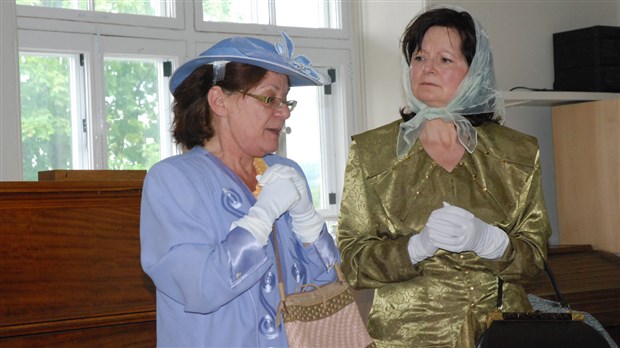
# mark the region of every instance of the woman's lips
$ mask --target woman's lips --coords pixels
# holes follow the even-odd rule
[[[438,85],[430,82],[423,82],[419,84],[422,86],[427,86],[438,87]]]
[[[278,136],[279,136],[280,132],[281,132],[281,128],[267,128],[268,131],[273,133]]]

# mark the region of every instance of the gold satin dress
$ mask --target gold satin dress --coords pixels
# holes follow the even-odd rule
[[[541,185],[540,155],[536,138],[494,123],[486,123],[477,127],[478,145],[472,154],[465,152],[463,159],[451,173],[430,159],[418,140],[402,160],[396,157],[396,142],[400,120],[376,129],[354,136],[347,164],[337,238],[347,279],[353,287],[360,289],[375,288],[374,299],[368,322],[369,331],[380,347],[402,346],[411,347],[473,347],[485,327],[486,314],[495,310],[498,276],[504,280],[504,311],[523,311],[531,308],[521,283],[543,271],[543,260],[546,256],[546,245],[551,231]],[[444,201],[468,210],[483,221],[500,228],[508,234],[510,243],[503,256],[494,260],[482,259],[473,252],[452,253],[441,249],[433,256],[415,265],[411,262],[407,248],[410,237],[421,232],[431,212],[441,207]]]

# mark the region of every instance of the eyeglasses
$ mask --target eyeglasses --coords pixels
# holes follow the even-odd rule
[[[239,91],[239,92],[263,102],[273,109],[280,109],[285,104],[291,113],[295,108],[298,102],[294,100],[285,100],[281,98],[277,97],[269,97],[265,96],[257,95],[247,92]]]

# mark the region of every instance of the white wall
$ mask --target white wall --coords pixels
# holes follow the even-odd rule
[[[405,101],[401,80],[400,50],[399,45],[400,37],[408,23],[424,7],[424,1],[361,1],[360,29],[362,50],[361,67],[363,74],[362,81],[365,81],[363,88],[365,91],[361,101],[365,104],[364,111],[367,129],[371,129],[396,119],[400,117],[398,112],[399,108],[405,105]]]
[[[21,170],[8,163],[19,163],[18,157],[21,152],[20,132],[12,133],[1,131],[7,129],[21,129],[17,117],[13,117],[19,112],[18,104],[14,101],[19,99],[18,87],[17,46],[16,19],[15,10],[15,2],[0,0],[0,112],[0,181],[21,180]]]
[[[555,1],[551,0],[525,1],[504,0],[484,1],[452,1],[448,2],[429,0],[429,5],[447,3],[462,6],[481,22],[489,34],[494,54],[496,73],[499,87],[504,90],[517,86],[553,89],[553,54],[552,33],[598,25],[620,26],[620,0],[612,1],[583,0],[579,1]],[[363,55],[361,68],[366,82],[363,91],[364,108],[367,130],[399,118],[398,108],[405,105],[401,82],[399,38],[407,23],[418,11],[420,1],[362,1],[361,6],[362,47]],[[506,125],[537,137],[540,143],[543,172],[543,187],[552,225],[553,233],[550,244],[559,244],[554,164],[550,114],[550,107],[509,107]]]

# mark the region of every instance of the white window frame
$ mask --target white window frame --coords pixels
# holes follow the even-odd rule
[[[120,58],[125,57],[131,59],[135,58],[154,59],[162,59],[162,61],[170,61],[173,67],[178,66],[179,57],[177,56],[178,52],[186,52],[186,47],[185,42],[152,39],[113,37],[101,36],[101,44],[105,50],[104,55],[116,58]],[[179,149],[173,144],[172,138],[170,133],[172,118],[170,107],[172,99],[168,89],[169,77],[165,77],[159,80],[159,84],[158,89],[160,93],[159,115],[160,127],[160,151],[161,159],[179,153]],[[103,168],[107,168],[107,143],[106,146],[101,148],[102,152],[99,155],[99,160],[95,163],[101,163]],[[106,125],[103,112],[105,104],[102,98],[101,106],[102,113],[98,115],[97,124]],[[99,129],[94,133],[102,138],[102,142],[106,143],[107,135],[107,129]],[[101,97],[103,97],[104,91],[103,78],[100,78],[100,84]],[[160,77],[163,77],[163,64],[159,64],[159,71]]]
[[[80,112],[84,112],[84,115],[76,115],[72,111],[72,156],[74,160],[74,167],[77,169],[89,169],[93,163],[92,152],[88,150],[93,147],[88,138],[89,130],[86,137],[77,134],[82,128],[77,129],[75,117],[80,117],[86,119],[87,126],[90,122],[92,111],[91,95],[90,94],[91,88],[87,88],[92,82],[92,64],[90,63],[92,58],[92,40],[87,35],[75,34],[63,34],[62,39],[57,37],[55,38],[53,33],[29,30],[19,31],[18,39],[20,43],[19,51],[27,53],[36,52],[55,54],[84,54],[84,65],[76,75],[81,80],[77,82],[80,86],[77,89],[83,88],[75,98],[71,98],[72,108],[74,103],[79,105]],[[71,81],[72,86],[76,81]],[[81,94],[82,90],[86,95]],[[23,166],[19,165],[22,171]]]
[[[350,139],[354,123],[350,118],[337,116],[347,114],[347,110],[353,110],[352,80],[350,75],[352,63],[352,58],[350,50],[340,50],[316,48],[306,48],[302,50],[307,56],[312,57],[313,65],[319,67],[326,67],[337,68],[336,82],[331,87],[331,96],[324,98],[327,110],[332,110],[332,114],[324,116],[333,118],[332,122],[321,122],[323,128],[321,132],[325,135],[326,145],[322,153],[322,168],[325,168],[324,185],[330,193],[335,194],[336,198],[335,204],[330,204],[328,209],[320,210],[321,215],[328,220],[337,221],[342,195],[342,190],[344,182],[344,175]],[[299,44],[303,44],[304,40],[299,40]]]
[[[104,55],[119,57],[143,58],[147,59],[154,58],[168,60],[176,67],[179,57],[173,54],[186,51],[185,43],[181,41],[173,41],[138,38],[109,37],[100,35],[33,31],[35,30],[20,30],[19,34],[20,50],[46,52],[71,53],[80,53],[85,55],[85,77],[86,91],[85,106],[87,130],[87,140],[85,144],[81,142],[81,151],[85,151],[87,155],[79,169],[107,169],[107,126],[105,118],[104,83],[103,76],[103,63]],[[169,131],[171,122],[170,115],[170,95],[168,91],[168,78],[163,78],[160,83],[160,122],[161,151],[162,157],[167,157],[178,152],[172,142]]]
[[[22,20],[29,18],[35,19],[38,21],[44,21],[59,20],[76,22],[82,25],[85,23],[100,24],[123,25],[139,26],[157,28],[183,29],[185,24],[184,21],[184,6],[187,4],[191,6],[188,2],[180,0],[181,1],[174,1],[171,17],[149,16],[128,14],[110,13],[97,11],[44,7],[34,6],[18,5],[16,7],[17,16]]]
[[[99,49],[115,54],[140,52],[144,54],[163,55],[170,54],[173,70],[186,61],[193,58],[216,42],[232,35],[244,35],[262,38],[269,42],[281,40],[280,31],[286,31],[295,43],[295,53],[309,56],[316,67],[333,67],[338,69],[337,81],[332,87],[332,95],[329,99],[337,109],[332,116],[332,123],[324,127],[331,150],[325,158],[324,174],[330,176],[329,191],[336,194],[336,203],[322,213],[329,220],[336,220],[341,199],[346,158],[351,135],[360,131],[364,124],[359,105],[354,96],[360,92],[359,83],[355,83],[357,71],[353,62],[358,60],[356,40],[352,37],[353,21],[358,9],[353,2],[338,2],[342,14],[341,29],[311,29],[250,24],[206,23],[202,21],[202,3],[198,0],[177,2],[175,18],[113,14],[74,10],[20,6],[2,6],[10,9],[11,14],[2,14],[3,28],[14,25],[15,34],[30,31],[41,39],[37,43],[28,45],[33,50],[39,50],[43,47],[50,47],[56,50],[63,47],[71,51],[70,47],[80,44],[92,62],[100,54]],[[89,66],[87,70],[89,91],[99,94],[98,98],[90,97],[88,107],[91,113],[103,115],[104,108],[102,71]],[[1,175],[10,180],[15,177],[14,172],[5,170],[8,166],[22,168],[21,154],[8,156],[3,155]],[[11,129],[2,129],[2,134],[21,134],[18,113],[15,121],[3,121],[3,125],[13,125]],[[18,50],[26,43],[20,40],[14,49]],[[63,40],[49,37],[46,33],[54,33]],[[15,151],[20,152],[21,135]],[[16,19],[13,23],[4,19],[11,18],[16,14]],[[144,39],[145,44],[133,44],[140,39]],[[101,152],[93,154],[95,158],[103,157]],[[19,97],[10,99],[19,105]],[[19,55],[14,51],[15,66]],[[95,45],[93,37],[97,37],[100,43]],[[125,50],[113,49],[116,44]],[[3,102],[9,94],[3,92]],[[3,87],[11,85],[3,81]]]
[[[303,37],[321,39],[350,39],[351,15],[351,5],[346,1],[341,1],[335,0],[341,17],[341,29],[319,28],[305,28],[271,25],[244,23],[207,22],[203,20],[203,10],[202,1],[194,0],[194,21],[196,30],[204,32],[224,32],[238,34],[244,34],[253,33],[253,35],[268,35],[279,36],[281,31],[285,31],[290,37]]]

